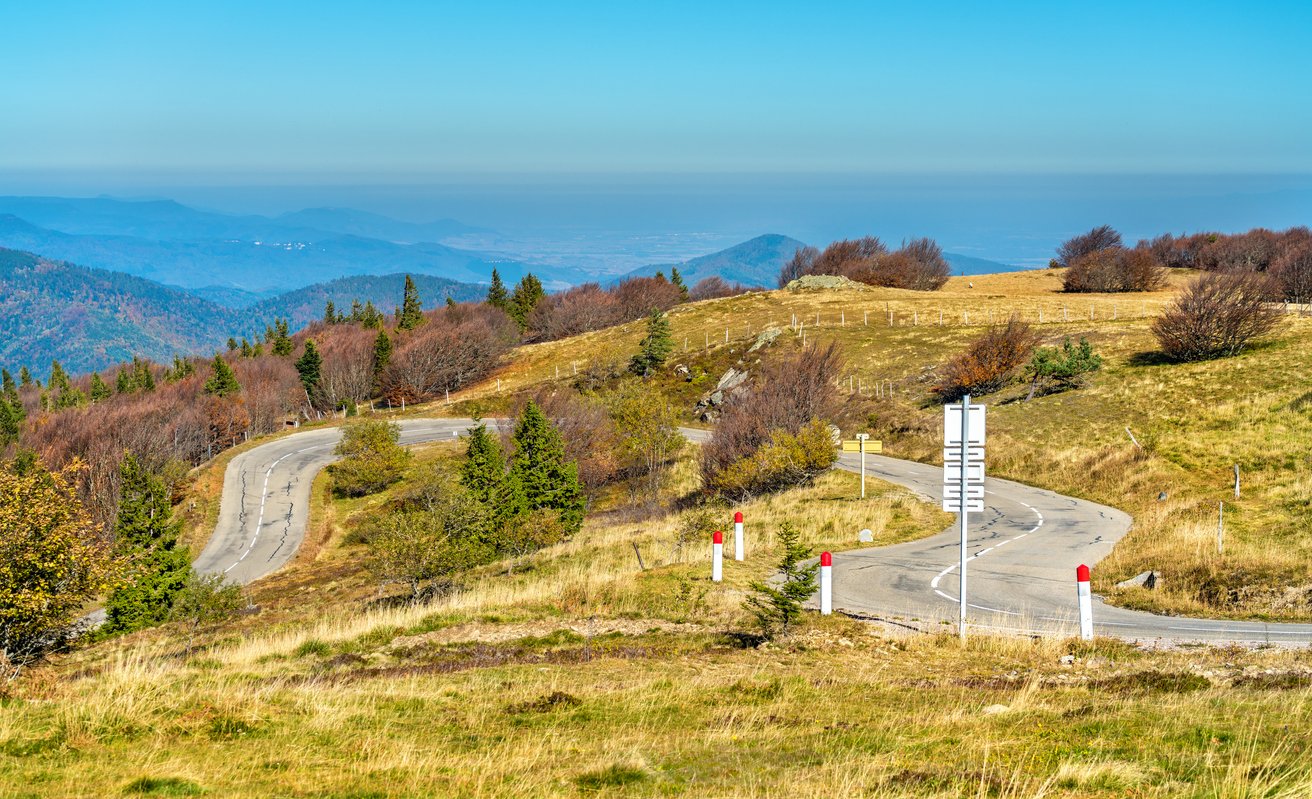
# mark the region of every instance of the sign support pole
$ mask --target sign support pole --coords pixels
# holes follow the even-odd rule
[[[960,508],[959,512],[960,534],[959,617],[959,637],[963,642],[966,638],[967,598],[967,567],[968,525],[967,472],[969,439],[969,423],[970,397],[968,393],[962,400],[961,425],[961,443],[962,453],[960,483]]]
[[[870,435],[864,434],[857,434],[856,438],[859,442],[860,454],[860,487],[861,485],[860,495],[862,499],[866,499],[866,461],[865,457],[866,451],[866,441]]]

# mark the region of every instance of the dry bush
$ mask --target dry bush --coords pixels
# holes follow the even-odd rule
[[[1155,252],[1148,247],[1139,247],[1132,250],[1121,248],[1108,248],[1081,255],[1074,260],[1063,278],[1063,289],[1068,292],[1099,292],[1103,293],[1141,291],[1152,291],[1161,287],[1165,281],[1166,275]]]
[[[734,296],[750,292],[753,289],[740,283],[730,283],[717,276],[711,276],[698,281],[689,292],[689,300],[696,301]]]
[[[1270,268],[1270,275],[1279,286],[1283,299],[1291,302],[1302,303],[1312,301],[1312,238],[1300,240],[1284,250]]]
[[[819,254],[812,248],[797,251],[780,274],[780,286],[802,275],[837,275],[870,285],[926,291],[939,289],[950,276],[950,267],[936,242],[925,237],[906,242],[898,251],[890,253],[882,241],[874,236],[858,239],[836,241]]]
[[[667,311],[680,303],[683,299],[681,290],[668,280],[660,278],[634,277],[620,282],[612,291],[620,309],[620,321],[625,322],[645,317],[655,310]]]
[[[1038,342],[1038,336],[1027,323],[1013,317],[1006,325],[993,327],[945,365],[940,371],[938,384],[931,390],[944,402],[955,401],[968,394],[983,395],[998,391],[1011,382],[1018,370],[1028,362]]]
[[[835,382],[843,367],[841,352],[835,343],[822,347],[812,345],[790,354],[776,356],[765,362],[746,393],[728,405],[711,439],[702,449],[701,468],[705,484],[710,487],[716,485],[716,477],[737,462],[749,457],[769,442],[777,430],[796,436],[813,419],[829,420],[838,414],[840,404]]]
[[[815,257],[807,274],[820,275],[841,275],[850,277],[853,271],[861,268],[867,262],[888,252],[886,245],[877,237],[868,236],[858,239],[845,239],[831,243],[820,254]]]
[[[538,303],[528,320],[531,341],[550,341],[604,328],[620,323],[621,319],[620,303],[614,293],[604,290],[598,283],[584,283],[557,294],[549,295]]]
[[[421,401],[443,396],[446,391],[454,391],[489,373],[519,337],[518,328],[512,320],[498,309],[480,305],[462,305],[430,313],[425,324],[403,337],[382,377],[382,392],[392,403]]]
[[[1164,354],[1177,361],[1193,361],[1237,355],[1252,340],[1270,331],[1278,321],[1281,312],[1270,303],[1275,290],[1272,280],[1263,275],[1246,272],[1204,274],[1190,284],[1171,307],[1153,323],[1152,329]]]
[[[349,403],[361,403],[373,395],[373,360],[376,331],[349,325],[344,327],[348,329],[324,338],[319,347],[323,359],[320,380],[314,397],[315,405],[323,409],[337,409]]]
[[[1069,267],[1082,257],[1102,250],[1122,248],[1123,243],[1119,232],[1107,225],[1103,225],[1094,228],[1087,233],[1073,237],[1062,244],[1057,251],[1057,256],[1053,262],[1053,266],[1064,267]]]

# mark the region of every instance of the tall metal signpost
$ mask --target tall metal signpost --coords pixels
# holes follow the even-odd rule
[[[861,489],[861,497],[863,500],[866,496],[866,470],[865,466],[866,442],[869,438],[869,434],[863,433],[858,433],[855,437],[860,443],[860,467]]]
[[[960,526],[959,599],[959,634],[962,639],[966,638],[968,517],[969,512],[982,512],[984,503],[984,447],[986,438],[985,405],[972,405],[968,394],[959,405],[944,405],[944,476],[943,511],[958,513]]]

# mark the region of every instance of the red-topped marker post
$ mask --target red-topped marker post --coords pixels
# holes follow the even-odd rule
[[[821,552],[820,561],[820,611],[822,615],[830,615],[832,611],[832,557],[831,552]]]
[[[1077,567],[1077,591],[1081,640],[1088,641],[1093,639],[1093,633],[1090,581],[1090,570],[1088,566],[1082,564]]]
[[[745,557],[744,530],[744,518],[742,512],[735,512],[734,519],[734,558],[738,561],[743,561]]]
[[[712,580],[717,583],[722,581],[723,541],[723,533],[720,531],[715,531],[713,535],[713,549]]]

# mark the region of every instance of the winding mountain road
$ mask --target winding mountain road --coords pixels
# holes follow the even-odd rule
[[[1077,564],[1096,564],[1130,528],[1130,516],[1114,509],[1006,480],[988,478],[984,513],[972,515],[970,531],[969,591],[972,627],[1070,635],[1077,631],[1074,574]],[[199,571],[221,573],[237,583],[250,583],[281,568],[293,558],[306,534],[312,480],[332,460],[341,430],[329,428],[291,434],[236,455],[227,466],[217,528],[195,565]],[[834,608],[862,616],[875,616],[890,620],[955,622],[959,532],[955,525],[942,533],[913,542],[841,552],[834,557]],[[1160,616],[1107,606],[1095,599],[1095,627],[1097,634],[1137,640],[1154,639],[1290,643],[1312,642],[1312,624],[1273,624]],[[904,487],[938,503],[941,482],[940,467],[867,454],[867,474]],[[474,424],[470,419],[414,419],[400,421],[402,444],[414,444],[453,438]],[[837,467],[857,472],[859,455],[844,454]],[[684,436],[700,444],[710,436],[706,430],[683,429]]]

